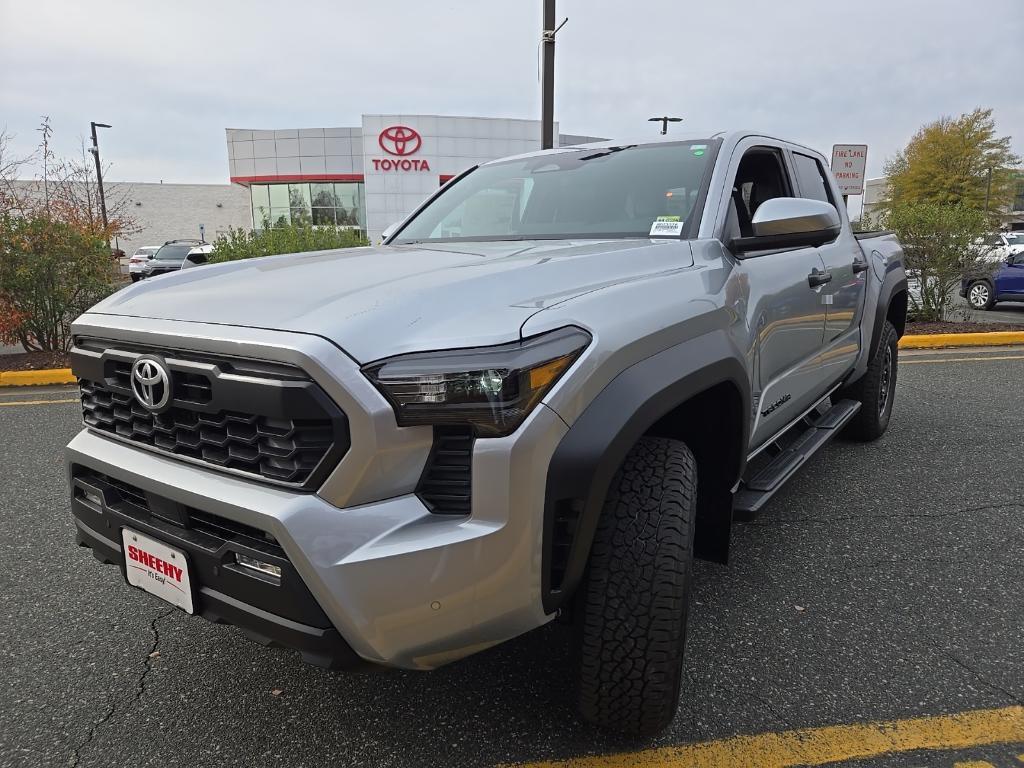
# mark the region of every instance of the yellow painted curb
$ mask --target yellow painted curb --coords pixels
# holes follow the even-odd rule
[[[998,346],[1020,345],[1024,344],[1024,331],[1010,331],[1004,332],[933,334],[906,335],[901,338],[899,344],[899,349],[920,349],[954,347]]]
[[[0,387],[19,386],[36,386],[70,384],[74,384],[77,380],[70,369],[49,369],[45,370],[10,371],[0,373]]]

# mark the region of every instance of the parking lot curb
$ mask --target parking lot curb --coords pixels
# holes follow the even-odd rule
[[[0,372],[0,387],[31,386],[38,386],[68,384],[76,383],[76,378],[72,373],[71,369],[54,369]]]
[[[999,332],[905,335],[900,340],[899,349],[919,349],[961,347],[1024,345],[1024,331]]]

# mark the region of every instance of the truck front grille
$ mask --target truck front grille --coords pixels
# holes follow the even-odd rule
[[[84,422],[91,429],[180,458],[290,486],[311,487],[322,480],[349,448],[348,424],[343,412],[301,371],[294,367],[173,350],[144,348],[118,343],[80,340],[72,351],[73,370],[79,379]],[[130,371],[135,358],[142,354],[159,355],[171,375],[172,405],[164,412],[154,413],[140,404],[131,390]]]

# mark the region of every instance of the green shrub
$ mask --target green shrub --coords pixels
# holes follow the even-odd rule
[[[27,351],[66,351],[71,343],[70,324],[75,318],[117,288],[114,282],[115,272],[108,247],[100,235],[76,224],[56,220],[42,213],[25,216],[0,215],[0,342],[21,344]]]
[[[965,274],[980,274],[993,268],[991,260],[986,259],[987,249],[976,244],[989,229],[985,212],[959,204],[942,204],[930,202],[892,204],[886,216],[886,223],[896,234],[905,254],[905,263],[908,273],[919,282],[919,291],[911,291],[910,310],[918,318],[924,320],[944,320],[953,303],[953,298]]]
[[[283,224],[254,231],[232,228],[228,234],[218,237],[214,244],[210,262],[215,263],[272,255],[364,246],[369,243],[359,230],[329,226],[313,226],[307,223]]]

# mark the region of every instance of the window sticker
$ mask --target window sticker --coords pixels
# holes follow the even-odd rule
[[[700,157],[704,155],[707,147],[707,145],[692,145],[691,150],[692,154],[696,157]]]
[[[684,220],[679,216],[667,215],[665,216],[658,216],[652,225],[649,236],[654,237],[658,237],[681,236]]]

